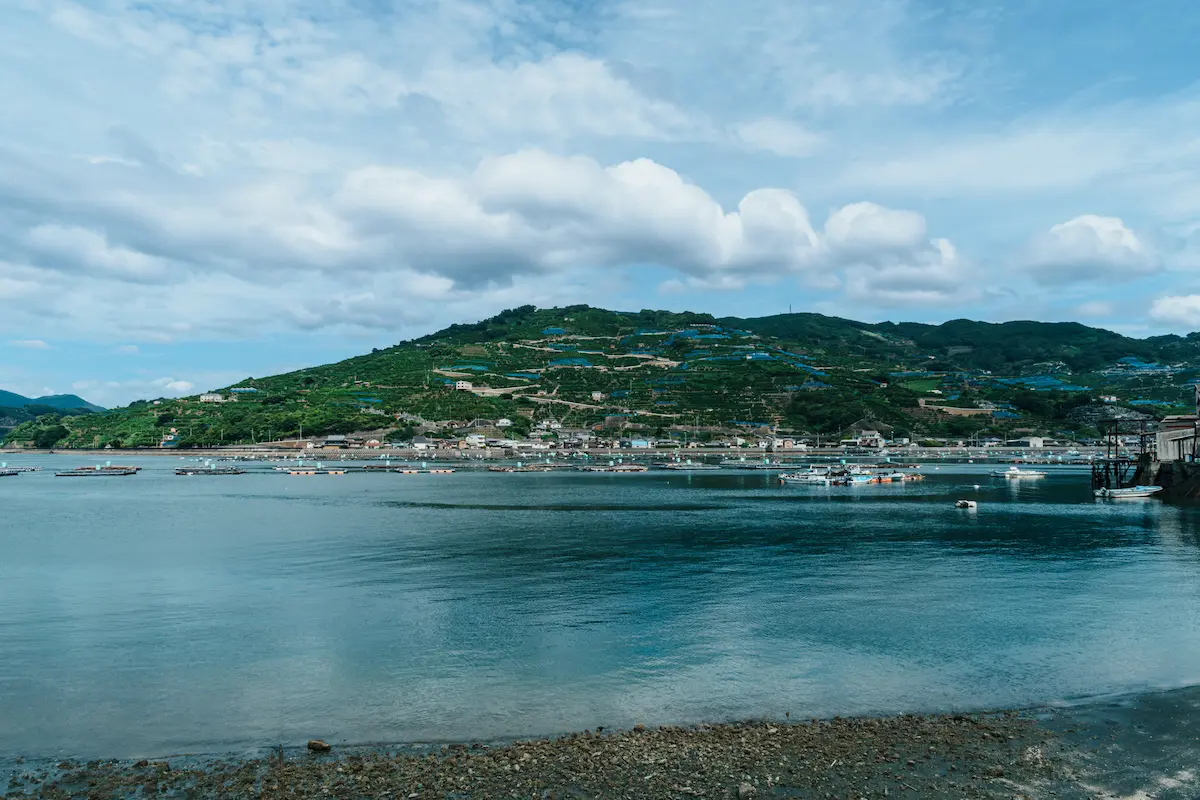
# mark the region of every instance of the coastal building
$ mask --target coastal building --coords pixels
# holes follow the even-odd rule
[[[204,403],[221,403],[225,401],[222,395],[218,393],[204,393],[199,396],[199,402]]]
[[[418,450],[424,450],[436,448],[436,441],[427,437],[418,435],[418,436],[413,437],[411,444],[413,449]]]
[[[501,418],[496,421],[496,428],[504,428],[511,427],[513,424],[512,420],[507,418]]]
[[[1194,459],[1197,452],[1197,430],[1200,425],[1200,418],[1196,415],[1177,415],[1165,417],[1160,424],[1156,436],[1156,447],[1159,461],[1170,461]]]
[[[886,441],[881,433],[875,430],[864,430],[859,435],[856,441],[857,446],[871,448],[881,448],[885,446]]]
[[[455,389],[461,391],[469,391],[473,388],[473,384],[469,381],[463,380],[457,380],[454,385]]]

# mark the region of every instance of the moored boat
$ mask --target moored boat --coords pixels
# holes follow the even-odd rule
[[[1162,486],[1144,485],[1142,486],[1136,486],[1112,489],[1105,487],[1101,487],[1094,490],[1094,495],[1099,498],[1119,499],[1128,498],[1143,498],[1152,496],[1163,490]]]
[[[1048,473],[1043,471],[1022,469],[1014,465],[1005,470],[993,470],[990,474],[994,477],[1003,477],[1007,479],[1037,479],[1046,477]]]

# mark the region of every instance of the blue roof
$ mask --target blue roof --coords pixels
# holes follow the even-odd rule
[[[995,419],[1020,419],[1020,414],[1009,411],[997,410],[998,411],[993,411],[991,416]]]
[[[549,366],[591,366],[591,362],[585,358],[564,358],[551,360]]]
[[[548,327],[541,330],[542,335],[564,335],[567,333],[564,329],[557,327]]]
[[[535,380],[540,378],[540,375],[533,373],[516,372],[514,373],[507,373],[506,377],[525,379],[531,379]]]
[[[229,390],[230,392],[235,393],[254,393],[258,392],[258,388],[248,387],[237,387]]]

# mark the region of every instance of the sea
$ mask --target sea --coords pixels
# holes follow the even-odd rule
[[[253,463],[245,475],[180,477],[178,457],[114,457],[144,467],[132,478],[56,478],[53,471],[95,462],[93,457],[14,455],[0,459],[44,470],[0,479],[0,756],[130,758],[246,750],[319,738],[338,744],[495,740],[648,724],[1033,707],[1159,692],[1200,684],[1200,507],[1144,500],[1097,501],[1085,469],[1052,466],[1042,481],[1007,481],[979,464],[925,464],[923,481],[848,487],[782,486],[770,472],[510,473],[287,475]],[[956,499],[976,500],[975,510],[956,509]]]

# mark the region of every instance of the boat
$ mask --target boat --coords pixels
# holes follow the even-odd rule
[[[116,477],[136,475],[137,469],[121,469],[110,467],[83,467],[55,473],[56,477]]]
[[[622,473],[645,472],[649,470],[647,466],[639,464],[618,464],[620,465],[598,466],[590,466],[582,467],[583,471],[594,472],[613,472]]]
[[[13,477],[21,474],[19,471],[15,470],[4,469],[0,469],[0,477]]]
[[[993,470],[990,474],[994,477],[1003,477],[1007,479],[1036,479],[1046,477],[1048,473],[1042,471],[1022,469],[1014,465],[1005,470]]]
[[[811,469],[809,471],[796,473],[783,473],[778,476],[781,483],[786,484],[794,483],[797,484],[819,484],[824,485],[829,484],[832,480],[832,476],[826,471]]]
[[[963,499],[955,500],[955,508],[973,510],[977,508],[977,502],[973,500]]]
[[[689,461],[687,462],[671,462],[653,465],[658,468],[677,471],[702,471],[719,470],[722,468],[717,465]]]
[[[1104,486],[1094,490],[1094,495],[1099,498],[1121,499],[1128,498],[1143,498],[1152,496],[1161,491],[1164,487],[1151,485],[1143,485],[1128,487],[1111,489]]]
[[[0,470],[13,473],[39,472],[43,469],[38,466],[10,466],[6,464],[0,464]]]

